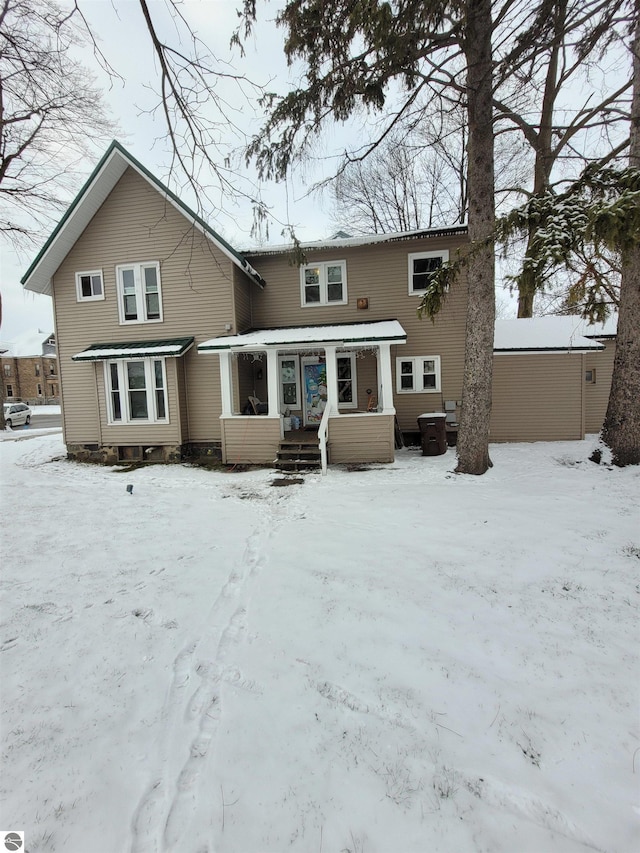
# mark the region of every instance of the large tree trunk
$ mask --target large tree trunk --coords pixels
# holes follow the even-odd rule
[[[494,199],[494,143],[492,105],[491,0],[468,0],[467,28],[463,47],[467,62],[467,88],[469,123],[468,161],[469,234],[473,250],[468,270],[468,300],[464,372],[457,472],[481,475],[491,466],[488,449],[492,393],[493,344],[495,315],[495,267],[493,233],[495,216]]]
[[[553,119],[557,90],[558,61],[560,49],[563,40],[566,18],[566,0],[562,0],[556,4],[554,11],[555,19],[554,40],[550,47],[550,53],[541,107],[539,128],[535,136],[535,158],[533,196],[540,195],[548,188],[554,157],[552,152],[553,140]],[[536,292],[536,283],[535,276],[531,270],[525,270],[519,285],[518,318],[529,318],[533,316],[534,299]],[[530,227],[525,254],[530,253],[537,229]]]
[[[610,396],[602,433],[602,440],[611,450],[614,463],[621,466],[640,463],[640,247],[637,243],[623,254],[618,326],[616,347]],[[630,166],[640,170],[640,18],[637,23],[633,47],[634,83],[631,117]]]

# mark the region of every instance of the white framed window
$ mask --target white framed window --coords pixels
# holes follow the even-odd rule
[[[424,295],[432,274],[440,268],[443,264],[449,260],[449,250],[438,250],[418,253],[410,253],[408,256],[408,291],[409,295]]]
[[[441,369],[439,356],[415,356],[411,357],[396,357],[396,389],[398,393],[432,393],[441,391]]]
[[[298,355],[293,354],[291,355],[283,355],[278,357],[279,367],[280,402],[282,406],[292,409],[301,409],[300,380],[300,367]]]
[[[121,359],[105,363],[105,386],[107,390],[108,416],[109,423],[114,424],[145,422],[168,422],[168,411],[166,391],[166,371],[164,359],[145,358],[128,360]]]
[[[329,261],[305,265],[300,268],[301,282],[301,303],[303,307],[322,305],[347,304],[347,288],[346,261]]]
[[[339,408],[357,408],[356,364],[356,358],[354,353],[337,353],[336,358],[338,402]]]
[[[148,262],[137,264],[124,264],[116,267],[116,277],[117,283],[120,324],[162,322],[162,306],[160,272],[159,262]]]
[[[79,272],[75,274],[76,282],[77,301],[82,302],[100,300],[105,299],[102,270],[94,270],[96,271]],[[56,342],[50,339],[46,343],[51,344]]]

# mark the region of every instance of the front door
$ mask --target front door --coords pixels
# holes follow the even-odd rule
[[[303,416],[305,425],[319,425],[327,402],[327,391],[326,364],[317,358],[302,358],[303,386]]]

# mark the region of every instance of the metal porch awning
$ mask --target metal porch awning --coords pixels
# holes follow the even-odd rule
[[[194,337],[185,337],[148,341],[136,341],[101,343],[94,343],[84,350],[72,356],[72,360],[76,362],[121,359],[127,359],[151,357],[178,357],[183,355],[194,345]]]
[[[402,344],[406,343],[406,332],[398,320],[387,320],[375,322],[320,326],[292,327],[255,330],[236,335],[214,338],[197,345],[198,353],[222,351],[246,351],[275,348],[290,349],[307,346],[317,347],[326,344],[340,347],[373,345],[381,343],[389,343]]]

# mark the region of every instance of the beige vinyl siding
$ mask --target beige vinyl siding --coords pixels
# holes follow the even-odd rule
[[[331,464],[374,462],[392,462],[394,458],[394,419],[392,415],[371,413],[358,415],[343,415],[336,417],[330,417],[328,434],[329,460]]]
[[[583,368],[584,358],[582,354],[550,354],[537,353],[494,356],[493,395],[490,436],[491,441],[529,441],[578,440],[584,438],[583,379]]]
[[[590,352],[585,355],[585,370],[596,370],[596,384],[585,383],[585,432],[590,433],[597,433],[601,430],[606,412],[610,391],[615,353],[615,340],[604,340],[600,342],[606,345],[606,349],[602,351]]]
[[[233,268],[233,291],[235,332],[240,333],[252,328],[251,297],[253,289],[259,290],[258,285],[249,280],[247,276],[235,266]]]
[[[186,378],[185,363],[184,357],[175,360],[177,382],[178,398],[178,405],[180,421],[180,427],[182,438],[182,442],[190,441],[188,397],[188,390]]]
[[[225,324],[233,323],[232,263],[136,172],[128,168],[54,275],[54,300],[59,360],[65,412],[65,440],[69,443],[99,442],[99,427],[95,401],[95,384],[91,366],[72,362],[71,357],[93,343],[159,339],[194,335],[196,344],[225,333]],[[115,269],[118,264],[160,262],[163,314],[163,322],[120,325],[119,321]],[[194,348],[184,356],[187,383],[191,440],[219,440],[220,385],[217,357],[198,357]],[[81,303],[76,300],[75,273],[102,269],[105,299]],[[159,425],[148,425],[145,441],[150,443],[166,431]]]
[[[443,400],[461,399],[462,389],[466,317],[466,279],[462,278],[447,297],[443,310],[434,323],[427,319],[419,320],[416,313],[421,298],[408,294],[408,256],[413,253],[449,249],[451,259],[455,257],[456,249],[466,242],[466,238],[458,236],[442,238],[435,237],[349,248],[308,251],[307,262],[346,260],[348,304],[344,305],[301,307],[300,280],[299,268],[289,266],[287,255],[267,256],[252,255],[251,261],[268,283],[263,292],[256,288],[252,291],[253,321],[256,327],[274,327],[336,323],[368,322],[391,319],[398,319],[407,333],[407,344],[391,346],[395,404],[401,429],[417,431],[417,416],[427,411],[442,410]],[[440,355],[442,371],[442,393],[395,394],[395,362],[396,356]],[[366,408],[366,384],[358,379],[358,403],[360,408]],[[357,309],[357,300],[361,296],[369,299],[369,309]]]
[[[256,416],[246,416],[231,419],[227,418],[221,419],[222,429],[223,461],[228,464],[271,464],[275,460],[281,437],[281,418],[271,418]]]

